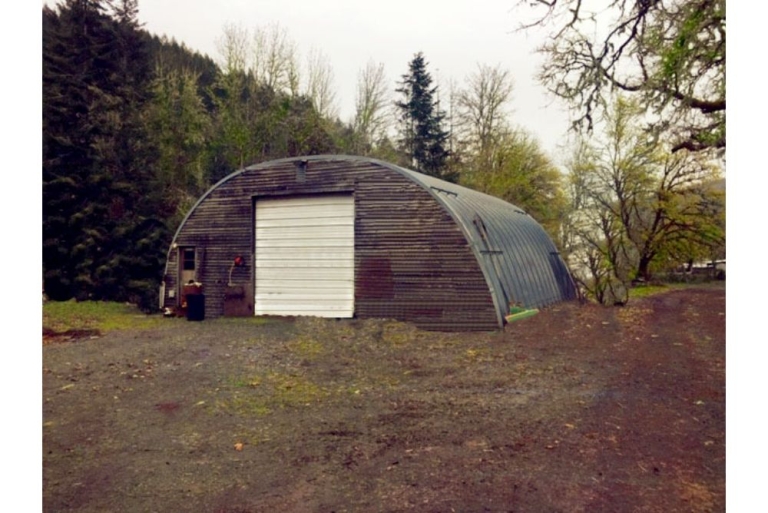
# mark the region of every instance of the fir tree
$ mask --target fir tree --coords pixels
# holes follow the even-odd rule
[[[426,68],[427,64],[422,53],[418,52],[409,64],[409,73],[402,76],[402,81],[396,91],[403,95],[403,100],[394,103],[399,110],[400,137],[398,141],[400,149],[406,156],[410,165],[420,172],[454,182],[457,177],[447,171],[446,164],[448,156],[446,145],[449,135],[443,128],[444,112],[440,110],[436,98],[438,86],[432,87],[432,79]]]
[[[109,45],[102,44],[109,36],[106,16],[101,1],[69,0],[56,11],[43,7],[43,236],[44,288],[53,299],[67,299],[75,295],[86,297],[93,285],[90,269],[95,263],[105,237],[100,221],[106,206],[93,201],[101,196],[107,176],[99,173],[96,148],[105,129],[97,122],[95,114],[105,91],[104,77],[99,68],[109,61]]]
[[[68,0],[55,9],[43,8],[43,232],[44,288],[53,299],[80,298],[131,300],[144,305],[151,301],[149,290],[157,290],[161,271],[146,264],[164,253],[164,241],[148,248],[145,241],[157,239],[147,235],[145,227],[163,225],[162,220],[151,221],[162,198],[152,194],[151,184],[154,152],[146,136],[143,114],[149,93],[149,59],[136,20],[135,0],[123,0],[109,13],[107,2],[100,0]]]

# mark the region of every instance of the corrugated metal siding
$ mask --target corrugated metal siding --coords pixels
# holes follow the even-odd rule
[[[539,307],[562,301],[576,299],[577,293],[573,280],[555,245],[540,225],[521,209],[500,199],[403,168],[396,168],[431,191],[442,202],[462,226],[476,253],[497,299],[497,307],[502,315],[509,310],[507,305],[511,302],[528,307]]]
[[[227,177],[208,191],[193,208],[178,230],[174,240],[177,245],[205,248],[205,262],[200,266],[199,279],[206,289],[206,316],[215,317],[222,314],[228,271],[235,256],[246,255],[245,266],[238,270],[247,279],[253,279],[253,198],[277,197],[302,194],[326,194],[334,192],[355,192],[355,315],[360,318],[385,317],[412,322],[422,328],[454,331],[489,330],[498,327],[498,313],[482,270],[468,241],[448,210],[436,201],[430,191],[400,171],[380,162],[361,158],[325,156],[308,158],[303,182],[298,181],[295,163],[303,159],[287,159],[252,166]],[[166,272],[166,306],[176,304],[167,291],[176,286],[178,252],[170,251]]]
[[[354,314],[354,200],[352,195],[318,195],[256,200],[255,233],[255,311],[256,315],[311,315],[320,317],[351,318]]]

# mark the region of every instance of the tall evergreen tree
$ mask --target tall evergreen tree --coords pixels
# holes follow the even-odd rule
[[[94,227],[93,218],[102,215],[103,205],[96,205],[91,198],[99,198],[103,177],[94,172],[98,169],[94,150],[101,129],[91,116],[104,88],[104,75],[96,71],[101,64],[109,62],[108,47],[100,43],[108,30],[102,2],[89,0],[69,0],[56,11],[43,7],[43,229],[44,288],[53,299],[66,299],[92,284],[90,272],[82,272],[92,266],[104,237],[104,233]]]
[[[440,110],[436,97],[438,88],[432,85],[432,79],[427,70],[427,64],[422,53],[418,52],[409,64],[409,72],[402,76],[402,81],[396,91],[402,95],[404,99],[394,102],[399,111],[400,137],[398,142],[400,149],[406,156],[410,165],[420,172],[454,182],[457,177],[447,169],[446,164],[449,152],[446,148],[449,135],[443,127],[445,113]]]
[[[152,220],[159,197],[151,193],[151,172],[154,156],[144,129],[143,114],[149,91],[149,61],[137,23],[135,0],[123,0],[111,4],[103,0],[66,0],[54,10],[44,7],[43,12],[43,249],[45,290],[54,299],[82,298],[130,300],[146,304],[156,289],[160,271],[156,261],[164,253],[155,229],[148,236],[146,226],[162,227],[162,220]]]

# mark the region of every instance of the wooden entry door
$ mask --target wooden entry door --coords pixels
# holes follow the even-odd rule
[[[197,280],[197,268],[196,249],[193,247],[179,247],[179,296],[181,294],[183,287],[191,281],[196,282]]]

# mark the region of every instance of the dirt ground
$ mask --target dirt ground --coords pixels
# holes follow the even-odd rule
[[[410,325],[387,321],[218,319],[199,323],[171,318],[163,328],[47,341],[43,351],[43,499],[45,511],[120,512],[184,511],[222,513],[273,512],[719,512],[725,510],[725,287],[674,290],[632,302],[623,309],[565,303],[508,326],[504,333],[450,334],[419,331]]]

